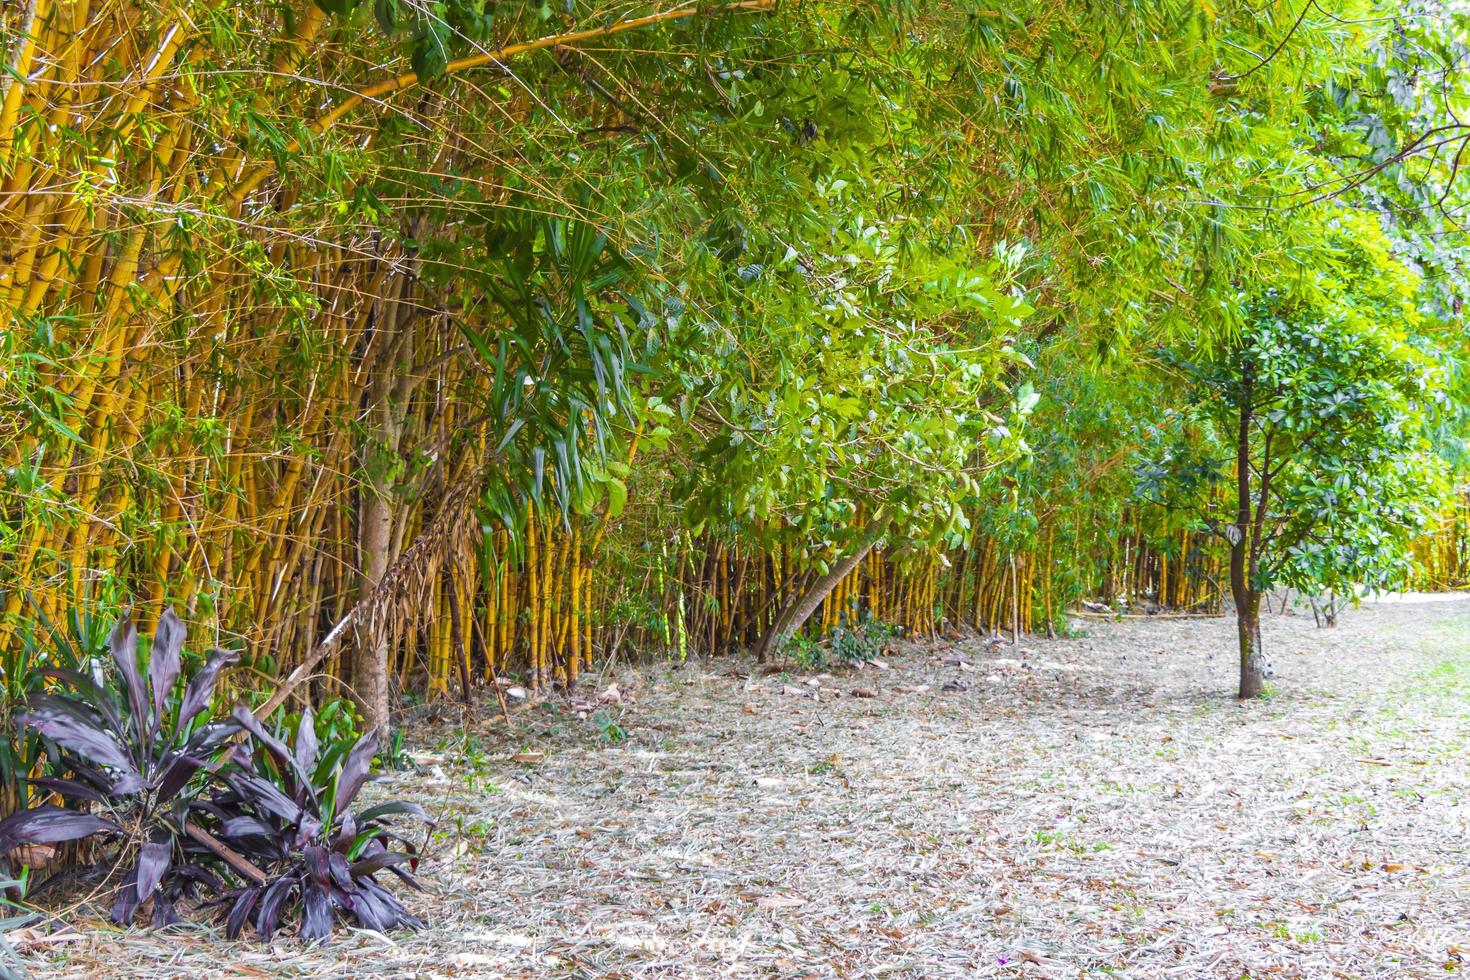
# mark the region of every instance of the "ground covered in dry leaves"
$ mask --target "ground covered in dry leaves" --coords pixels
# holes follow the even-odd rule
[[[1264,626],[1278,675],[1271,698],[1244,706],[1233,702],[1233,622],[1223,619],[1077,620],[1077,638],[991,645],[978,638],[905,649],[877,668],[765,675],[743,660],[627,669],[575,698],[513,708],[514,734],[489,705],[464,729],[459,718],[419,718],[409,740],[423,772],[392,773],[374,793],[419,799],[443,817],[427,877],[434,893],[413,900],[432,928],[417,934],[344,933],[327,949],[225,942],[211,926],[166,936],[81,923],[81,937],[27,955],[34,976],[459,977],[1012,977],[1442,976],[1470,964],[1470,600],[1425,596],[1350,610],[1337,630],[1314,630],[1311,614],[1271,616]]]

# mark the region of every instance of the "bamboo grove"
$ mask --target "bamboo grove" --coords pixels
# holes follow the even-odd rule
[[[461,696],[511,677],[535,689],[563,688],[612,656],[714,654],[755,647],[789,604],[844,567],[804,628],[813,636],[868,619],[930,636],[954,629],[1055,630],[1080,599],[1215,612],[1223,601],[1228,543],[1197,519],[1145,504],[1132,490],[1160,390],[1179,405],[1177,374],[1159,373],[1158,342],[1223,345],[1240,328],[1221,292],[1254,261],[1303,247],[1294,231],[1185,207],[1197,194],[1239,184],[1214,150],[1250,137],[1248,118],[1284,119],[1352,73],[1330,62],[1343,45],[1365,58],[1374,39],[1342,20],[1168,3],[1133,14],[1041,4],[1024,16],[970,8],[845,3],[593,4],[216,4],[193,0],[29,0],[6,6],[0,129],[0,649],[12,656],[39,628],[89,609],[133,609],[146,633],[172,605],[200,646],[238,646],[264,689],[301,667],[315,697],[355,696],[376,722],[395,696]],[[1433,585],[1462,581],[1461,510],[1438,539],[1418,545]],[[1121,47],[1111,74],[1054,54],[1112,35]],[[1300,169],[1313,149],[1273,129],[1259,153]],[[811,403],[774,422],[787,392],[803,391],[813,375]],[[863,420],[845,403],[868,397],[894,414]],[[800,450],[823,417],[835,449]],[[1284,48],[1257,68],[1239,50]],[[1153,181],[1137,171],[1165,164],[1178,178]],[[798,486],[805,467],[822,471],[822,487]],[[783,458],[751,464],[749,445]]]

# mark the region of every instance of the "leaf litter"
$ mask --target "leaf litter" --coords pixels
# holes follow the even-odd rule
[[[1365,605],[1333,629],[1315,630],[1310,615],[1268,616],[1264,626],[1278,677],[1272,698],[1244,705],[1233,702],[1234,624],[1225,619],[1078,620],[1079,637],[1001,645],[981,637],[908,645],[879,667],[813,677],[730,660],[626,669],[609,685],[515,708],[511,733],[490,703],[468,720],[444,705],[407,726],[422,772],[389,773],[371,792],[418,801],[442,816],[440,837],[423,868],[431,893],[409,898],[430,928],[386,936],[355,929],[327,947],[225,941],[216,926],[184,927],[170,934],[112,928],[83,906],[61,943],[27,942],[25,959],[34,976],[453,977],[1442,977],[1470,956],[1470,598]],[[601,738],[593,713],[612,711],[625,738]]]

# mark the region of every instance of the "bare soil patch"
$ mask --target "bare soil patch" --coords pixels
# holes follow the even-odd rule
[[[422,773],[392,773],[374,793],[420,800],[443,817],[426,877],[433,891],[411,902],[432,924],[418,934],[346,934],[327,949],[225,941],[209,926],[166,935],[81,923],[81,938],[27,954],[35,976],[458,977],[1011,977],[1443,976],[1470,961],[1470,599],[1444,601],[1387,602],[1348,612],[1335,630],[1315,630],[1310,613],[1268,617],[1264,627],[1277,672],[1274,697],[1246,705],[1234,703],[1233,623],[1229,619],[1078,621],[1078,638],[991,645],[978,639],[909,647],[882,668],[764,676],[745,660],[627,669],[616,678],[620,702],[597,706],[594,691],[515,710],[511,735],[491,703],[461,732],[460,718],[422,718],[409,733]]]

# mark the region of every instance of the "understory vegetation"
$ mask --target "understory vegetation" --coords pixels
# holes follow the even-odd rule
[[[185,909],[266,939],[288,923],[303,939],[421,924],[410,897],[428,814],[416,804],[357,801],[371,770],[401,757],[403,712],[439,699],[567,698],[608,663],[736,655],[816,670],[860,668],[908,639],[1066,634],[1068,615],[1234,614],[1242,700],[1269,693],[1261,606],[1285,589],[1329,610],[1374,592],[1470,583],[1465,396],[1470,13],[1458,0],[1142,0],[1127,4],[718,0],[711,2],[428,0],[17,0],[0,17],[0,544],[0,788],[10,897],[109,879],[114,922],[171,925]]]

